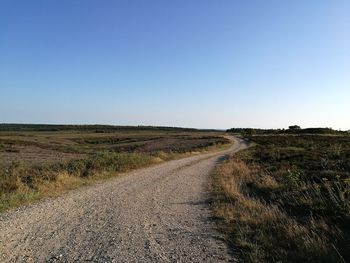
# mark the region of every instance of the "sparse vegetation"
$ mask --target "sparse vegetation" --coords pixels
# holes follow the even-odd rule
[[[220,227],[226,233],[232,247],[239,248],[241,259],[245,262],[346,262],[350,260],[350,138],[346,136],[302,135],[263,135],[250,138],[256,145],[236,155],[228,160],[219,167],[213,181],[213,187],[215,195],[215,215],[221,220]]]
[[[193,154],[199,151],[206,151],[216,149],[228,143],[228,140],[222,137],[218,133],[166,128],[162,130],[158,128],[133,128],[129,127],[118,131],[106,129],[116,126],[98,126],[99,130],[104,132],[95,133],[95,125],[91,131],[91,126],[55,126],[15,125],[16,131],[0,131],[0,212],[44,197],[58,195],[64,191],[127,171],[164,161],[174,159]],[[2,126],[2,130],[11,128],[8,126]],[[53,128],[58,130],[46,131]],[[73,130],[74,127],[80,129]]]
[[[29,129],[26,125],[22,128],[16,126],[16,131],[1,131],[10,127],[0,125],[0,157],[5,162],[18,161],[28,163],[36,163],[64,161],[74,159],[82,159],[101,151],[124,152],[156,153],[160,151],[180,153],[196,151],[219,144],[224,144],[228,141],[217,132],[194,131],[183,129],[174,129],[166,128],[162,130],[159,128],[150,129],[130,127],[123,129],[119,127],[120,130],[106,130],[106,132],[95,133],[95,127],[87,126],[91,129],[89,130],[84,126],[76,130],[71,130],[69,125],[65,131],[62,126],[59,131],[42,131],[47,126],[38,126],[36,131],[24,129]],[[30,129],[34,129],[30,124]]]

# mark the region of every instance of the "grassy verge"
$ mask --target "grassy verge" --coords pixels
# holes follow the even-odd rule
[[[56,196],[67,190],[76,188],[82,185],[90,183],[95,180],[109,177],[118,173],[146,166],[154,163],[158,160],[152,156],[144,154],[103,152],[88,158],[80,160],[73,160],[44,165],[29,166],[16,162],[0,167],[0,212],[9,208],[14,207],[45,197],[52,196]]]
[[[345,262],[350,261],[350,138],[333,136],[255,136],[251,139],[257,142],[256,146],[239,153],[220,165],[213,179],[214,207],[214,212],[220,223],[220,229],[226,234],[231,247],[237,249],[238,257],[244,262]]]
[[[196,152],[187,152],[183,153],[171,152],[143,153],[119,153],[106,151],[97,153],[85,159],[75,159],[47,164],[39,164],[33,165],[17,162],[5,163],[0,161],[0,212],[16,207],[47,197],[52,197],[57,196],[68,190],[74,189],[84,185],[90,184],[98,180],[105,179],[119,174],[125,172],[165,161],[177,159],[201,153],[222,150],[229,146],[219,144],[206,147]]]

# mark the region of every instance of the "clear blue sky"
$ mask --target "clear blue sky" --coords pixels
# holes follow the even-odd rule
[[[245,0],[179,0],[175,1],[153,0],[109,0],[48,0],[0,0],[0,122],[41,123],[101,123],[126,125],[157,125],[214,128],[249,127],[275,128],[298,124],[304,127],[317,126],[350,129],[350,1],[324,0],[255,1]]]

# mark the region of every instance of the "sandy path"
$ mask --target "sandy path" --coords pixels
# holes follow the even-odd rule
[[[237,143],[229,150],[172,161],[148,168],[138,170],[102,183],[70,192],[62,197],[47,200],[0,215],[0,262],[227,262],[231,260],[226,245],[210,219],[210,210],[206,202],[209,176],[220,157],[244,148],[245,144],[237,139]]]

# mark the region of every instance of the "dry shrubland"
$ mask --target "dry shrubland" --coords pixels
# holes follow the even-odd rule
[[[220,221],[220,229],[226,233],[231,246],[244,262],[344,262],[350,259],[349,249],[350,225],[350,137],[320,136],[256,136],[251,138],[258,144],[242,152],[224,162],[218,169],[213,181],[215,215]]]
[[[227,143],[227,139],[210,133],[169,130],[141,130],[129,128],[130,130],[98,132],[86,130],[30,131],[6,131],[0,132],[0,212],[44,197],[56,196],[67,190],[76,188],[82,185],[89,184],[99,179],[106,178],[131,170],[165,161],[187,156],[199,151],[207,151],[220,148]]]

